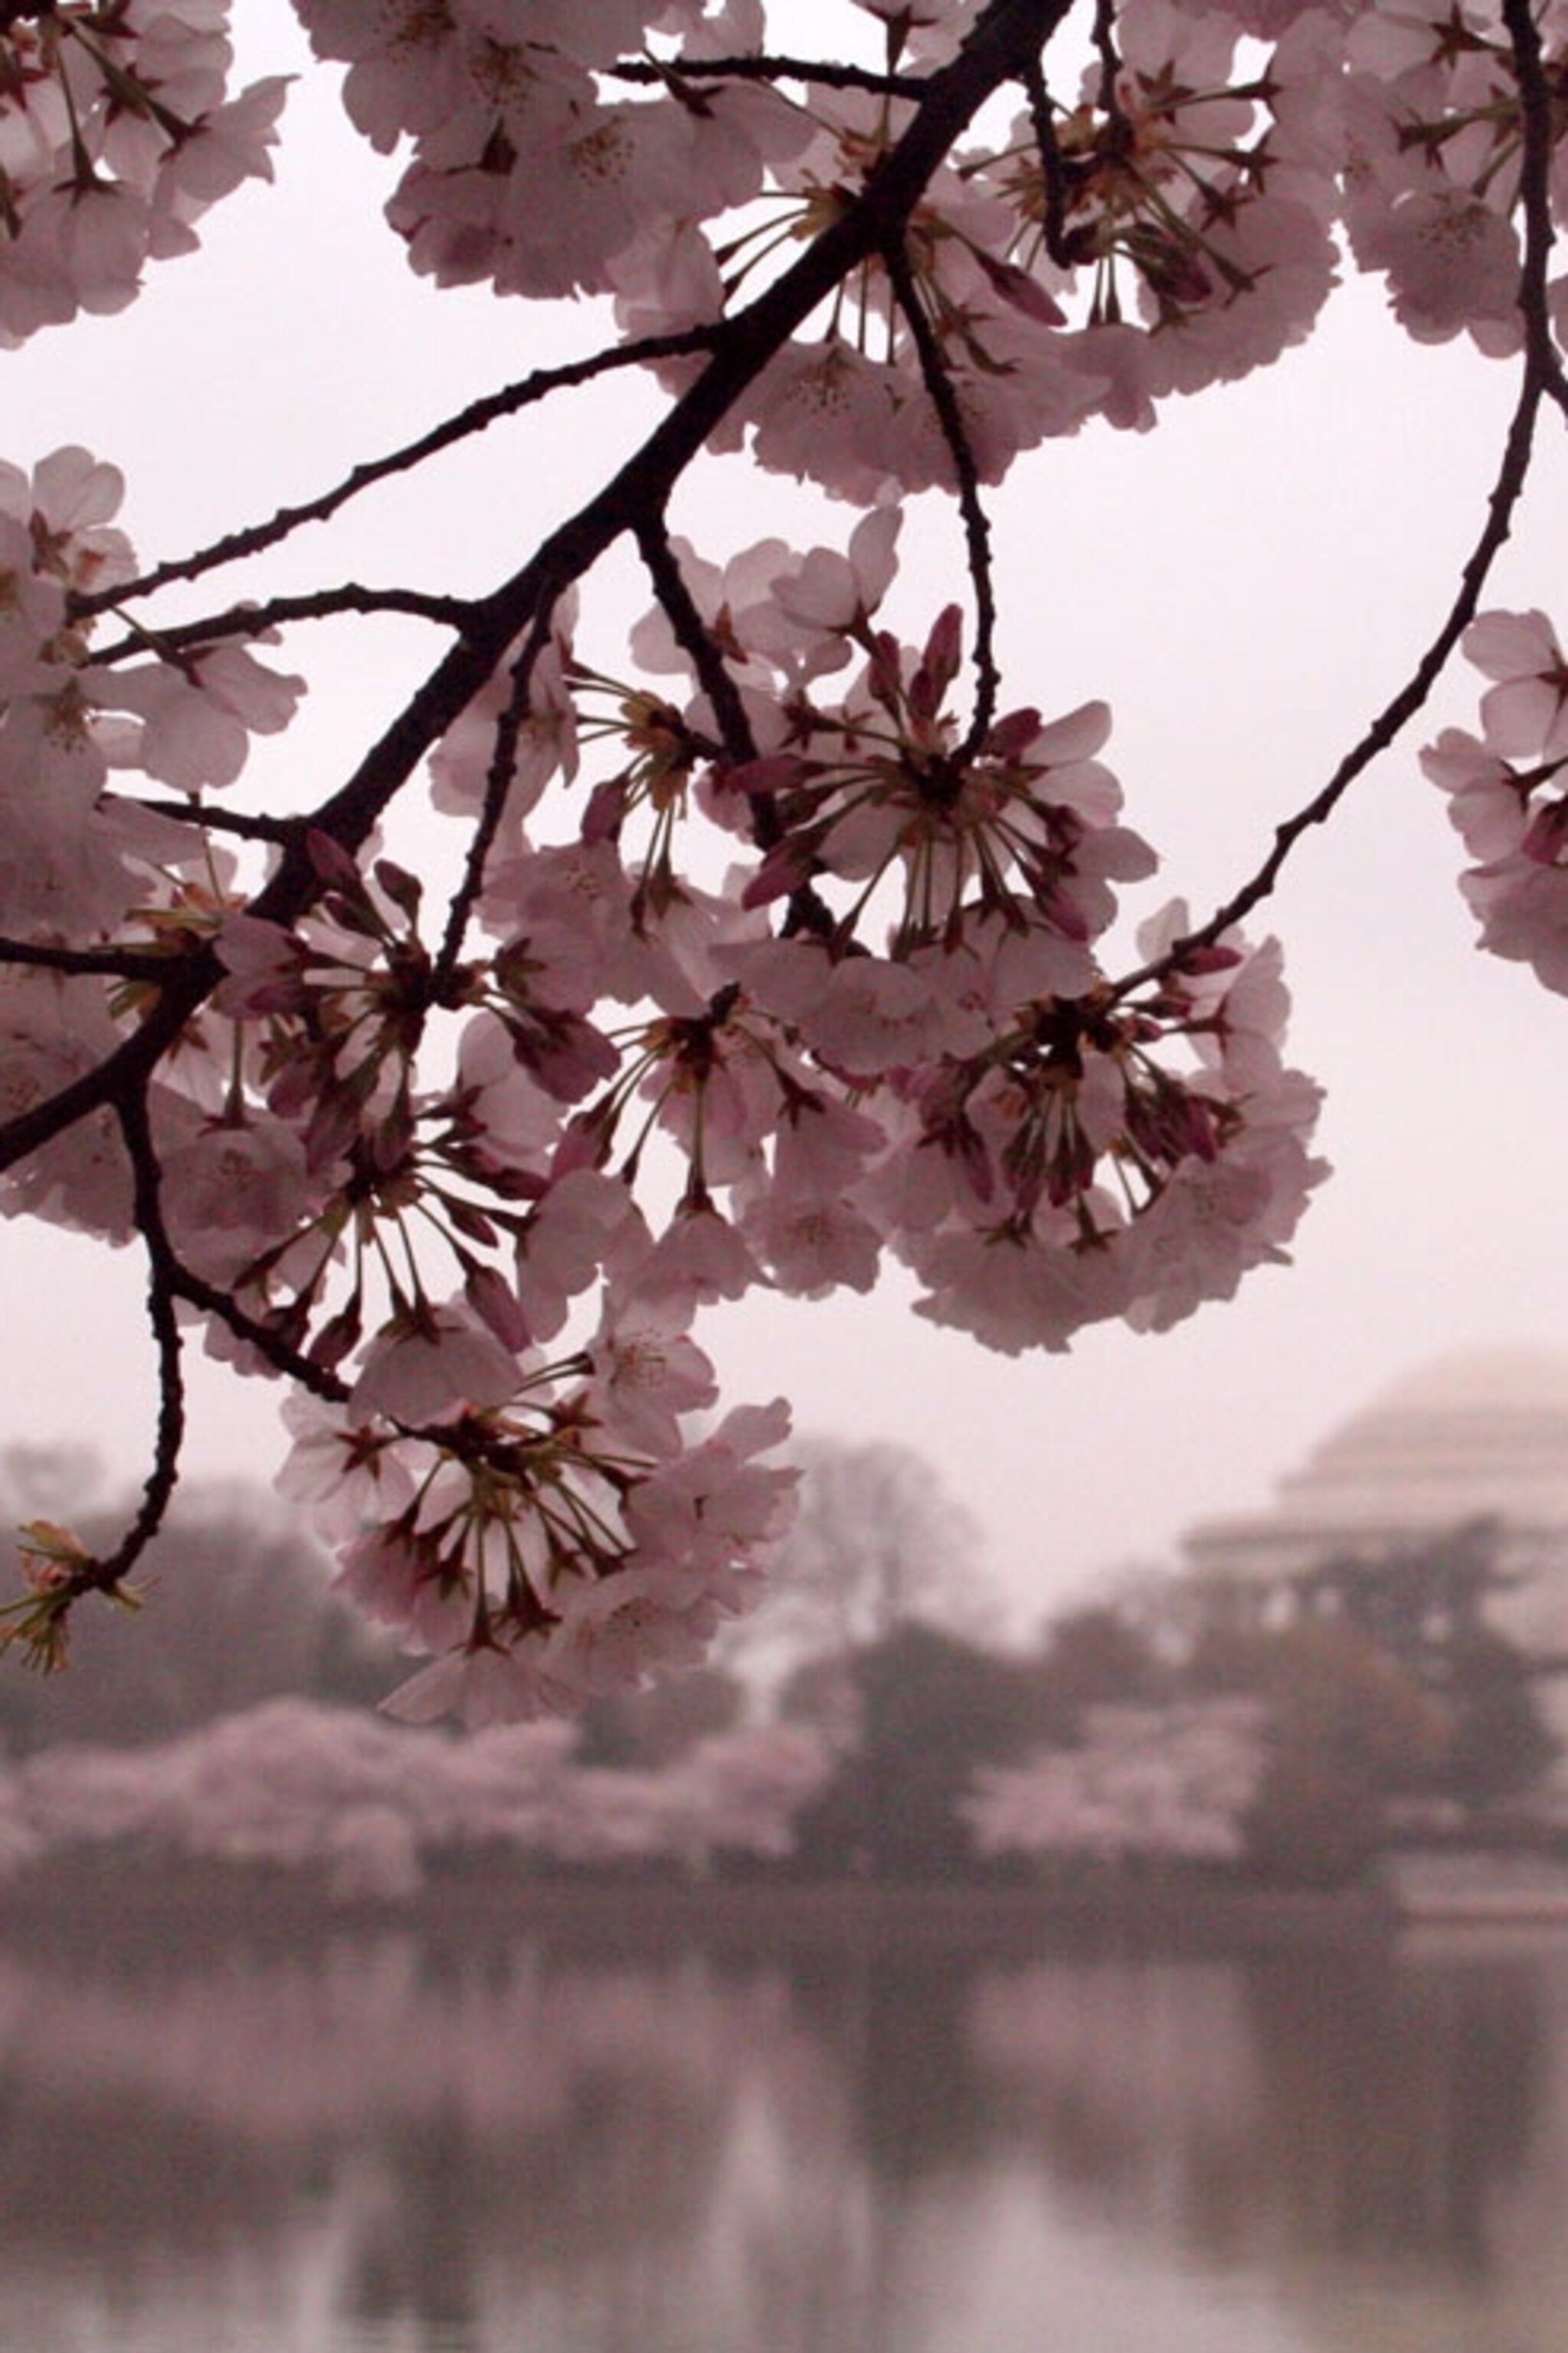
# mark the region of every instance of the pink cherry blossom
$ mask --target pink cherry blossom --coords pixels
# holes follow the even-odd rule
[[[1466,657],[1497,683],[1481,700],[1482,728],[1489,749],[1506,757],[1551,760],[1568,751],[1568,667],[1549,618],[1539,610],[1524,614],[1489,613],[1471,624],[1463,640]]]
[[[418,1304],[399,1308],[370,1345],[349,1403],[351,1411],[366,1420],[376,1413],[411,1425],[438,1420],[471,1405],[499,1405],[518,1387],[518,1367],[510,1352],[461,1306]]]
[[[166,1150],[163,1162],[164,1208],[170,1237],[192,1266],[212,1282],[233,1283],[247,1266],[287,1233],[310,1206],[313,1197],[299,1141],[288,1129],[255,1122],[207,1122],[195,1134]]]
[[[196,243],[190,224],[249,177],[270,177],[270,152],[287,84],[278,78],[254,84],[236,100],[225,96],[231,52],[224,32],[228,8],[120,9],[111,18],[77,0],[12,20],[0,37],[5,70],[0,80],[0,150],[5,170],[5,218],[0,232],[0,343],[17,343],[44,325],[63,323],[80,311],[114,312],[134,299],[146,259],[187,251]]]
[[[1464,638],[1464,652],[1493,683],[1481,699],[1484,742],[1457,729],[1446,730],[1421,757],[1427,776],[1449,796],[1449,817],[1478,862],[1462,876],[1460,887],[1480,926],[1479,945],[1510,960],[1528,963],[1546,987],[1568,993],[1568,799],[1559,781],[1568,756],[1568,723],[1563,715],[1568,670],[1548,617],[1538,610],[1520,614],[1490,611],[1472,623]]]
[[[585,1350],[592,1372],[581,1396],[585,1409],[641,1454],[673,1458],[682,1448],[682,1418],[711,1407],[718,1394],[711,1363],[688,1335],[685,1318],[668,1290],[650,1299],[634,1287],[624,1296],[612,1292],[607,1298],[599,1330]]]

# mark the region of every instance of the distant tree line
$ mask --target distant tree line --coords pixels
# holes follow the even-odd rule
[[[1542,1715],[1535,1665],[1488,1617],[1505,1583],[1496,1527],[1477,1523],[1372,1559],[1337,1555],[1312,1566],[1272,1613],[1229,1588],[1171,1578],[1168,1611],[1106,1603],[1061,1615],[1024,1657],[991,1653],[932,1627],[908,1623],[837,1660],[807,1663],[783,1694],[786,1710],[823,1711],[849,1728],[834,1775],[798,1825],[798,1858],[817,1869],[917,1877],[979,1867],[1073,1872],[1088,1864],[1207,1861],[1251,1882],[1325,1886],[1351,1881],[1397,1841],[1540,1838],[1549,1827],[1536,1801],[1557,1749]],[[973,1804],[977,1777],[1000,1802],[991,1810]]]
[[[603,1811],[612,1776],[682,1775],[683,1849],[726,1868],[726,1840],[700,1836],[701,1757],[758,1735],[757,1771],[774,1786],[764,1738],[768,1725],[809,1739],[821,1769],[792,1762],[790,1838],[754,1838],[729,1863],[816,1877],[927,1881],[977,1874],[1014,1878],[1198,1865],[1250,1882],[1330,1886],[1357,1877],[1391,1842],[1539,1833],[1532,1803],[1556,1751],[1541,1715],[1532,1664],[1495,1624],[1491,1608],[1504,1586],[1497,1529],[1477,1523],[1374,1558],[1334,1554],[1297,1578],[1286,1609],[1260,1609],[1255,1592],[1185,1577],[1059,1615],[1026,1651],[980,1643],[942,1621],[976,1619],[974,1533],[918,1459],[893,1447],[853,1448],[813,1446],[797,1553],[779,1567],[778,1600],[736,1628],[716,1663],[644,1693],[613,1693],[589,1705],[570,1734],[571,1788]],[[334,1596],[323,1559],[249,1490],[197,1493],[148,1557],[146,1611],[79,1615],[74,1672],[45,1678],[0,1665],[0,1740],[14,1760],[64,1744],[117,1751],[158,1746],[289,1695],[332,1708],[370,1708],[398,1681],[399,1662]],[[0,1484],[13,1511],[47,1509],[62,1481],[80,1493],[92,1469],[75,1456],[0,1456]]]

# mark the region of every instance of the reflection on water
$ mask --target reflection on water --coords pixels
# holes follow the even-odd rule
[[[1541,2353],[1563,2340],[1568,2275],[1568,1945],[1306,1951],[1229,1960],[1001,1959],[849,1936],[799,1951],[716,1948],[680,1936],[652,1958],[563,1949],[544,1930],[435,1949],[412,1934],[343,1936],[307,1957],[230,1943],[201,1959],[105,1942],[90,1957],[0,1954],[0,2336],[35,2353]]]

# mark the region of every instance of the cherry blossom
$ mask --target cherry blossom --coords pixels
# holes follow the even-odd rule
[[[1479,945],[1508,959],[1528,963],[1546,987],[1568,994],[1568,798],[1558,781],[1568,760],[1568,727],[1563,715],[1568,670],[1550,619],[1538,610],[1521,614],[1491,611],[1477,619],[1466,633],[1463,650],[1492,683],[1481,699],[1482,739],[1449,728],[1421,756],[1427,776],[1450,796],[1449,817],[1478,862],[1463,875],[1460,889],[1480,924]]]
[[[7,1119],[24,1115],[93,1067],[122,1040],[92,984],[24,970],[6,974],[0,999],[0,1101]],[[132,1176],[117,1121],[106,1106],[5,1174],[0,1205],[6,1215],[35,1214],[118,1243],[128,1240],[132,1231]]]
[[[1534,611],[1521,615],[1491,613],[1478,618],[1466,633],[1463,649],[1467,659],[1496,682],[1481,701],[1483,735],[1489,750],[1506,755],[1547,760],[1568,751],[1568,666],[1547,616]]]
[[[12,12],[0,37],[0,159],[6,192],[0,217],[0,343],[16,345],[41,326],[66,322],[80,310],[112,312],[134,299],[146,260],[189,250],[196,243],[190,224],[249,177],[271,177],[270,155],[287,84],[276,77],[253,84],[233,101],[225,96],[232,51],[226,35],[227,6],[132,5],[106,13],[79,0]]]
[[[397,5],[369,16],[342,0],[302,0],[299,11],[319,55],[349,62],[344,98],[355,124],[385,153],[411,139],[415,154],[387,209],[390,224],[407,240],[413,267],[446,286],[488,279],[499,292],[536,298],[609,289],[612,270],[652,216],[701,216],[747,201],[759,192],[766,164],[800,143],[794,114],[767,88],[714,86],[694,107],[672,93],[635,100],[607,96],[594,73],[641,47],[650,25],[666,15],[647,0],[612,0],[591,10],[455,0],[450,10]],[[701,16],[683,26],[688,57],[727,37],[742,50],[756,44],[760,12],[730,10],[709,29]],[[566,200],[555,207],[535,201],[544,184]]]
[[[1439,342],[1463,330],[1489,354],[1510,353],[1520,344],[1518,215],[1523,107],[1513,41],[1501,9],[1487,5],[1453,9],[1418,5],[1366,10],[1348,35],[1346,226],[1360,266],[1386,272],[1393,312],[1417,340]],[[1564,27],[1550,14],[1542,26],[1547,72],[1561,70]],[[1552,209],[1560,214],[1563,195],[1561,160],[1553,154],[1550,168]]]

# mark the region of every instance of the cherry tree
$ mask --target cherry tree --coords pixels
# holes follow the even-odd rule
[[[143,564],[114,521],[124,487],[111,453],[66,447],[0,471],[0,1205],[141,1251],[160,1407],[141,1504],[107,1550],[35,1520],[10,1638],[51,1665],[86,1594],[125,1600],[177,1480],[190,1345],[280,1386],[294,1444],[283,1480],[337,1551],[344,1587],[427,1661],[397,1703],[409,1716],[529,1717],[690,1660],[750,1599],[791,1508],[783,1400],[723,1411],[695,1318],[759,1285],[808,1298],[870,1288],[887,1256],[913,1274],[919,1314],[1009,1353],[1062,1348],[1096,1320],[1161,1331],[1284,1256],[1314,1186],[1317,1086],[1285,1060],[1281,949],[1246,930],[1295,848],[1415,715],[1461,650],[1486,679],[1476,734],[1448,729],[1423,756],[1475,861],[1463,882],[1488,946],[1568,990],[1568,666],[1546,617],[1480,610],[1548,408],[1568,413],[1552,236],[1563,205],[1568,12],[1555,0],[842,0],[833,56],[791,53],[789,10],[747,0],[295,0],[356,133],[404,166],[386,214],[431,290],[464,284],[536,302],[590,296],[604,340],[493,392],[294,503],[185,554]],[[1154,902],[1121,948],[1120,896],[1158,864],[1123,813],[1102,703],[1041,711],[999,670],[992,535],[1018,461],[1088,424],[1146,431],[1167,403],[1288,357],[1349,266],[1377,278],[1416,343],[1467,337],[1518,379],[1490,500],[1421,661],[1220,907]],[[270,167],[284,83],[235,85],[225,0],[4,0],[0,7],[0,339],[11,345],[131,302],[148,269],[191,251],[204,211]],[[620,372],[657,381],[664,406],[639,448],[481,595],[342,580],[252,597],[253,564],[507,418]],[[248,750],[331,683],[323,624],[384,613],[429,629],[430,657],[351,771],[247,796]],[[689,544],[670,520],[677,488],[705,465],[790,476],[837,501],[827,543]],[[900,602],[899,534],[910,500],[948,502],[964,594],[935,613]],[[625,543],[645,573],[649,610],[624,643],[597,605],[608,554]],[[446,859],[398,855],[416,806],[444,819]],[[245,559],[247,600],[223,597],[223,571]]]
[[[1166,1704],[1107,1704],[1086,1710],[1083,1739],[1076,1747],[1042,1750],[1021,1765],[982,1767],[962,1808],[982,1855],[1074,1856],[1117,1863],[1133,1856],[1204,1862],[1239,1862],[1245,1852],[1244,1820],[1257,1796],[1267,1766],[1266,1708],[1255,1698],[1244,1695],[1174,1701]]]
[[[506,1857],[543,1864],[707,1867],[714,1859],[777,1859],[791,1852],[796,1815],[824,1784],[833,1765],[830,1748],[809,1729],[769,1724],[704,1737],[664,1770],[618,1771],[577,1761],[576,1727],[556,1719],[492,1726],[461,1739],[291,1697],[261,1703],[136,1751],[72,1743],[0,1770],[0,1884],[67,1858],[111,1851],[322,1875],[332,1894],[400,1899],[418,1893],[429,1867]]]

